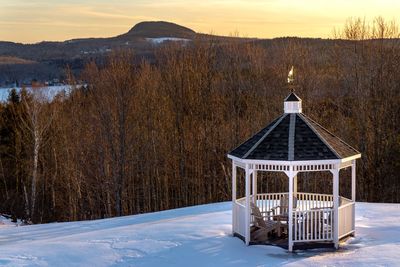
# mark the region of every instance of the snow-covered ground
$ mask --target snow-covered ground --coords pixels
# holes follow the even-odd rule
[[[356,236],[343,243],[338,251],[328,250],[312,250],[290,253],[278,247],[266,246],[252,246],[246,247],[242,241],[231,236],[231,204],[226,202],[146,214],[92,221],[21,226],[0,225],[0,265],[9,266],[179,266],[304,266],[400,266],[400,204],[384,204],[356,203]]]
[[[60,85],[58,86],[49,86],[41,88],[33,89],[35,90],[39,90],[42,95],[48,100],[52,100],[55,96],[61,93],[65,93],[67,95],[71,92],[72,88],[71,86],[67,85]],[[13,88],[0,87],[0,102],[6,102],[8,98],[10,93]],[[15,87],[16,91],[19,92],[23,89],[19,87]],[[26,90],[28,91],[32,91],[32,87],[27,87]]]
[[[15,224],[10,218],[12,216],[7,215],[7,217],[6,217],[2,215],[0,215],[0,227],[5,226],[19,226],[23,224],[21,221],[22,220],[18,220]],[[1,241],[1,236],[0,239]]]

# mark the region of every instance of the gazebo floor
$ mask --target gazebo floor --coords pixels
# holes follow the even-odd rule
[[[329,242],[325,241],[326,242],[298,242],[294,243],[293,248],[293,250],[299,250],[316,249],[321,248],[334,249],[335,247],[333,242]],[[270,237],[268,240],[264,241],[250,241],[250,245],[263,245],[276,246],[280,247],[284,249],[288,249],[288,241],[287,237],[283,236],[285,237]],[[234,236],[239,238],[244,241],[245,241],[244,237],[235,233]]]
[[[293,250],[305,250],[309,249],[326,248],[331,248],[333,249],[335,247],[333,242],[295,242],[293,246]],[[288,249],[288,239],[286,238],[277,238],[275,239],[270,239],[266,241],[262,242],[250,242],[250,245],[265,245],[276,246],[280,247],[284,249]]]

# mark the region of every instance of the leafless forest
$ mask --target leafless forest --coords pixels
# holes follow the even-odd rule
[[[133,52],[122,51],[114,53],[104,65],[89,64],[79,79],[84,80],[89,86],[76,88],[69,97],[61,96],[49,103],[38,93],[11,94],[8,102],[0,105],[0,211],[37,223],[41,222],[91,219],[148,212],[206,203],[229,200],[231,193],[231,166],[226,154],[283,112],[283,100],[289,91],[285,83],[288,70],[294,64],[296,71],[297,94],[303,99],[303,111],[360,151],[363,155],[357,166],[357,201],[400,202],[400,41],[396,25],[380,19],[369,25],[358,19],[349,21],[335,40],[306,41],[294,38],[284,38],[266,46],[261,40],[249,42],[198,40],[189,45],[175,44],[164,45],[157,50],[154,62],[132,63]],[[330,190],[326,178],[311,177],[302,179],[299,189],[318,192]],[[269,176],[259,180],[262,189],[270,192],[283,190],[285,178]],[[348,190],[345,181],[339,190]]]

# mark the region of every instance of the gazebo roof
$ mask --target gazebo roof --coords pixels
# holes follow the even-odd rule
[[[306,161],[342,159],[361,154],[357,150],[352,147],[308,117],[301,113],[301,100],[296,94],[292,93],[285,99],[285,113],[276,119],[249,139],[230,152],[229,155],[243,159],[265,160],[288,161]]]
[[[293,92],[287,97],[286,97],[284,101],[288,102],[292,102],[301,101],[301,99]]]

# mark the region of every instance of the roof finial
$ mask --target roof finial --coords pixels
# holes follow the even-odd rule
[[[289,72],[287,80],[288,84],[290,84],[294,82],[294,66],[292,66]]]

